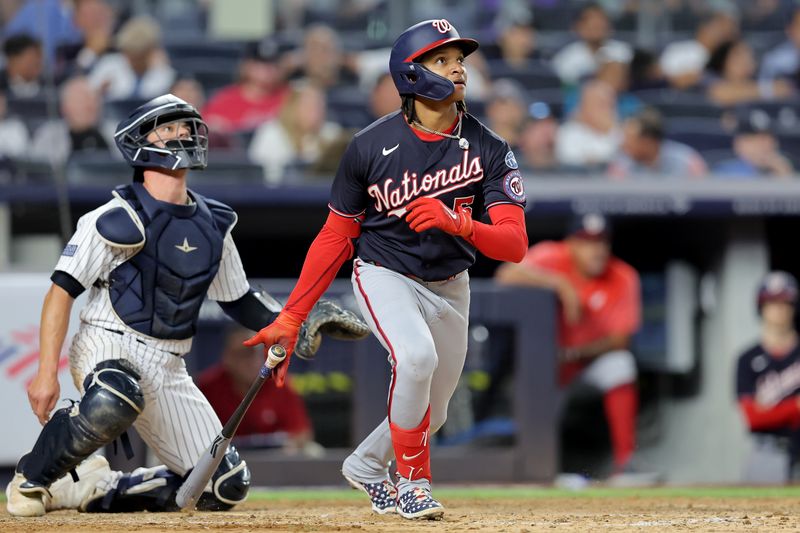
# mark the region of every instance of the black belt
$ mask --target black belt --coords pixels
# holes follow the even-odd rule
[[[411,279],[420,283],[437,283],[446,281],[450,281],[456,278],[460,273],[455,274],[447,278],[440,280],[426,280],[420,277],[413,274],[398,272],[400,274]],[[375,261],[363,259],[360,260],[364,262],[376,266],[395,271]]]
[[[108,328],[102,328],[107,331],[121,336],[125,334],[123,333],[125,332],[117,330]],[[136,341],[146,346],[148,346],[148,344],[142,339],[137,336],[134,336]],[[166,352],[179,357],[182,355],[180,353],[168,351]]]

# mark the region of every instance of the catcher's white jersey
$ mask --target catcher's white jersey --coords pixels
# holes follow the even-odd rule
[[[115,313],[105,283],[114,269],[140,251],[142,247],[122,248],[113,246],[104,240],[94,228],[98,216],[110,209],[122,205],[123,200],[116,198],[80,218],[77,229],[62,253],[55,270],[67,273],[89,291],[88,300],[80,315],[81,323],[69,350],[71,372],[77,388],[83,393],[83,379],[103,360],[120,358],[129,361],[141,376],[139,381],[145,397],[145,408],[134,425],[147,444],[165,465],[182,476],[192,465],[221,429],[221,424],[213,409],[189,376],[182,357],[191,349],[191,339],[180,340],[158,339],[140,333],[127,326]],[[220,267],[208,291],[208,298],[219,301],[233,301],[243,296],[250,289],[238,251],[229,232],[225,237]]]

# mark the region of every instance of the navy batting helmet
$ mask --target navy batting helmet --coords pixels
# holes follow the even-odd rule
[[[759,286],[757,296],[757,304],[759,311],[765,302],[772,301],[781,301],[793,304],[797,303],[798,295],[798,283],[794,276],[784,271],[772,271],[764,277]]]
[[[407,29],[397,38],[392,47],[389,64],[390,72],[400,95],[416,95],[438,101],[444,100],[455,91],[455,85],[449,80],[414,62],[427,52],[446,45],[455,45],[461,47],[465,57],[475,51],[479,45],[476,40],[461,37],[456,29],[445,19],[423,21]]]
[[[151,100],[137,108],[124,120],[120,122],[115,133],[115,142],[128,163],[135,167],[175,169],[204,169],[207,165],[208,137],[208,128],[198,111],[190,104],[170,93]],[[184,123],[189,129],[190,135],[184,138],[147,140],[151,133],[156,129],[175,122]]]

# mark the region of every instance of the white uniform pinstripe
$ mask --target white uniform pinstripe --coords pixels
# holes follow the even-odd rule
[[[83,379],[103,360],[121,358],[128,360],[141,376],[140,383],[145,396],[145,408],[134,425],[147,444],[165,465],[182,476],[192,466],[208,444],[221,429],[221,423],[210,405],[189,376],[182,358],[191,348],[192,339],[176,340],[156,339],[135,331],[122,322],[113,310],[107,289],[93,286],[96,280],[107,281],[110,273],[120,264],[135,255],[143,245],[131,248],[114,247],[101,238],[94,227],[97,217],[111,208],[122,205],[123,201],[116,198],[80,218],[76,231],[54,269],[68,273],[85,288],[89,288],[88,300],[80,315],[81,323],[69,351],[71,373],[77,387],[82,392]],[[229,232],[225,238],[220,268],[208,290],[208,298],[219,301],[233,301],[243,296],[249,288],[240,257]]]

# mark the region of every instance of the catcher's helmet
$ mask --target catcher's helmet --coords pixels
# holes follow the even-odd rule
[[[794,304],[798,301],[798,283],[794,276],[784,271],[774,271],[769,273],[764,277],[759,286],[757,296],[757,306],[760,311],[764,303],[770,301],[781,301]]]
[[[445,19],[423,21],[405,30],[393,44],[390,56],[389,70],[400,95],[416,95],[438,101],[444,100],[455,91],[454,84],[446,78],[435,73],[415,62],[419,57],[432,50],[447,45],[460,46],[465,56],[475,51],[479,45],[476,40],[461,37],[456,29]]]
[[[120,122],[114,135],[117,146],[128,163],[135,167],[177,169],[202,169],[207,166],[208,128],[198,111],[190,104],[170,93],[151,100],[137,108],[124,120]],[[188,126],[190,133],[189,138],[172,139],[152,142],[148,140],[148,135],[154,130],[172,122],[183,122]]]

